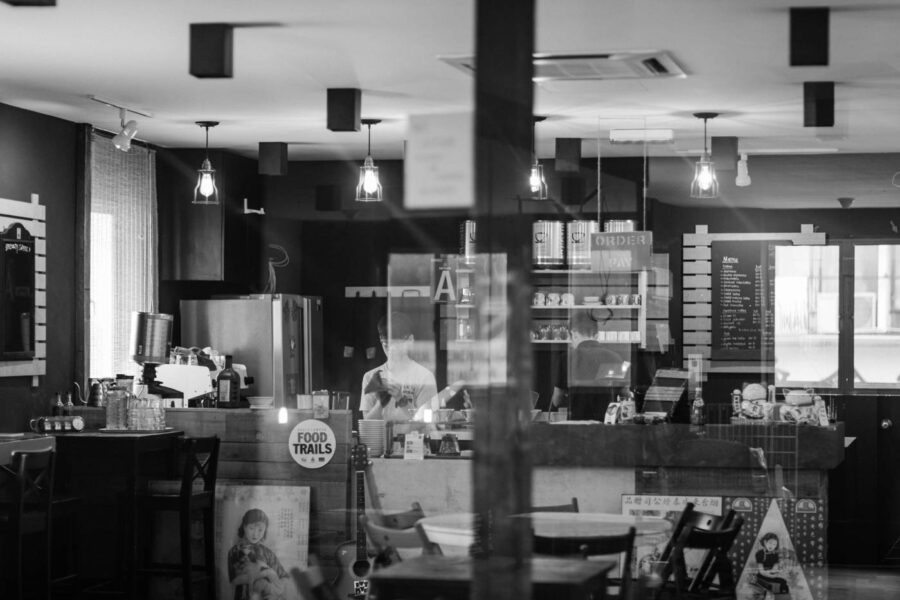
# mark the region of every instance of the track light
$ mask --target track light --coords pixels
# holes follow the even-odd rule
[[[382,202],[382,187],[379,180],[378,167],[374,166],[374,161],[371,155],[371,126],[382,122],[377,119],[362,119],[360,122],[368,127],[368,147],[363,166],[360,167],[360,172],[359,181],[356,190],[356,196],[355,200],[358,202]]]
[[[704,147],[702,156],[695,166],[695,173],[691,185],[690,197],[694,198],[717,198],[719,195],[718,184],[716,176],[714,164],[709,155],[707,144],[707,120],[717,117],[718,113],[705,112],[703,113],[695,113],[694,116],[704,121]]]
[[[118,134],[113,137],[112,142],[116,148],[124,152],[128,152],[131,147],[131,142],[137,132],[137,121],[131,120],[125,122],[125,118],[127,114],[127,109],[119,108],[120,125],[121,129]]]
[[[749,175],[747,157],[747,153],[742,153],[737,165],[737,174],[735,180],[735,185],[739,187],[746,187],[751,185],[751,179]]]
[[[215,170],[212,166],[208,156],[208,149],[209,129],[218,125],[218,122],[210,121],[200,121],[195,123],[206,130],[205,157],[199,170],[198,168],[198,179],[194,191],[193,204],[219,204],[218,191],[215,182]]]

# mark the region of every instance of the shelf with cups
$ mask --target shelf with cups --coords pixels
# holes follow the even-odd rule
[[[566,310],[579,309],[583,310],[592,309],[631,310],[642,310],[642,304],[615,305],[599,304],[576,304],[574,305],[555,305],[551,306],[545,305],[532,305],[532,310]]]

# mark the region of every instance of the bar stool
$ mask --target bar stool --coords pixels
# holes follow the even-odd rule
[[[175,487],[155,486],[151,481],[147,492],[138,497],[139,520],[148,525],[147,529],[153,530],[153,513],[161,511],[177,512],[180,563],[153,563],[146,556],[143,564],[138,566],[137,573],[146,577],[157,575],[176,575],[181,577],[183,600],[192,600],[194,583],[205,582],[208,600],[215,600],[214,510],[215,506],[215,489],[220,440],[217,436],[185,438],[181,441],[178,460],[182,476]],[[204,560],[203,565],[194,565],[192,561],[191,544],[191,521],[196,512],[201,514],[203,533]],[[152,547],[152,540],[147,540],[142,546],[149,551]]]
[[[3,594],[4,599],[10,597],[20,600],[24,597],[23,536],[39,535],[43,538],[42,559],[45,574],[39,583],[40,597],[50,599],[52,521],[51,516],[52,512],[51,505],[53,494],[54,466],[54,450],[47,449],[36,451],[14,451],[11,455],[11,468],[6,470],[11,479],[10,497],[0,503],[0,536],[5,539],[2,548],[10,552],[4,563],[9,569],[7,579],[12,595]]]

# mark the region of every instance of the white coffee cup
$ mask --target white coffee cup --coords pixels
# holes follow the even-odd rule
[[[560,303],[560,294],[555,292],[551,292],[546,295],[546,306],[558,306]]]
[[[574,295],[573,293],[563,293],[561,296],[561,305],[566,306],[572,306],[575,304]]]

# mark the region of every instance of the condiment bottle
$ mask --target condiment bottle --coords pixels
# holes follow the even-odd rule
[[[701,388],[697,386],[691,409],[690,418],[691,430],[697,433],[703,433],[706,423],[706,412],[704,400],[703,401]]]
[[[217,385],[216,408],[234,408],[238,406],[240,383],[240,377],[237,372],[233,369],[232,362],[233,358],[232,355],[225,355],[225,367],[217,377]]]

